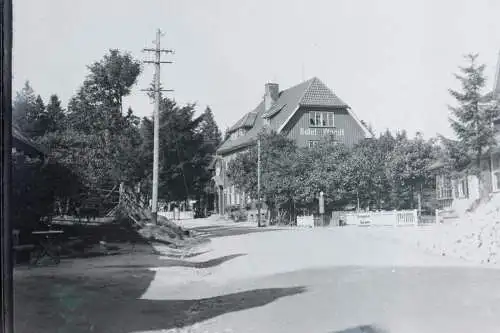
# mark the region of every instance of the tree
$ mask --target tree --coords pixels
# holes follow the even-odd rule
[[[386,132],[378,138],[371,139],[362,141],[355,146],[346,160],[346,169],[345,181],[343,186],[348,189],[351,199],[351,203],[355,199],[355,204],[359,203],[362,207],[371,206],[380,209],[391,207],[390,186],[386,171],[386,162],[393,149],[394,143],[394,139],[390,133]]]
[[[299,178],[305,174],[300,171],[300,167],[306,165],[297,163],[296,155],[297,149],[294,141],[282,135],[272,132],[263,132],[259,134],[261,142],[261,195],[270,209],[272,218],[276,217],[277,213],[276,209],[284,207],[288,213],[293,213],[296,201],[299,186]],[[246,151],[239,154],[229,163],[227,174],[233,185],[240,190],[244,191],[248,195],[253,198],[257,198],[257,166],[258,156],[257,147],[254,145]],[[289,219],[293,219],[292,214]]]
[[[326,138],[313,148],[303,148],[299,150],[298,161],[297,165],[299,170],[295,172],[294,184],[297,186],[297,193],[295,199],[301,207],[310,209],[317,207],[317,199],[321,191],[324,192],[325,200],[325,209],[337,208],[345,205],[348,195],[347,188],[344,186],[346,170],[345,160],[348,158],[349,151],[345,146],[335,141],[334,138]]]
[[[471,165],[471,160],[466,148],[464,146],[461,141],[457,141],[446,138],[440,134],[438,137],[443,147],[437,151],[436,154],[443,161],[445,165],[443,166],[446,170],[448,172],[452,174],[458,171],[462,171]]]
[[[121,182],[134,182],[139,174],[136,169],[139,164],[137,160],[138,152],[141,141],[138,118],[134,116],[130,108],[125,116],[122,112],[123,97],[129,94],[140,72],[140,64],[127,53],[122,53],[117,50],[110,50],[109,54],[105,55],[102,60],[88,67],[90,72],[75,96],[69,102],[66,129],[58,136],[47,136],[47,144],[55,148],[54,153],[62,155],[67,164],[77,165],[88,186],[99,186],[110,183],[115,184]]]
[[[434,148],[434,140],[427,141],[423,139],[422,135],[418,133],[413,140],[401,135],[388,159],[387,166],[387,176],[391,183],[393,193],[393,200],[397,209],[406,208],[415,208],[415,193],[422,195],[423,188],[427,186],[432,186],[432,175],[428,167],[435,161]]]
[[[476,62],[478,55],[474,54],[470,54],[464,57],[469,64],[465,67],[460,67],[461,74],[454,75],[461,84],[461,91],[449,89],[450,94],[454,97],[458,105],[454,107],[450,106],[452,116],[450,119],[451,126],[457,136],[465,149],[471,155],[474,165],[472,172],[476,174],[478,178],[481,197],[484,193],[481,171],[481,162],[483,155],[489,147],[495,145],[494,132],[492,125],[493,119],[500,117],[500,111],[497,105],[486,99],[482,93],[486,80],[484,74],[485,65],[478,65]]]
[[[88,67],[90,72],[77,93],[70,101],[69,106],[68,120],[73,128],[88,133],[97,131],[110,130],[113,134],[123,126],[123,98],[129,94],[141,71],[140,62],[132,58],[129,53],[122,53],[117,50],[110,50],[108,54],[104,56],[102,60],[93,64]]]
[[[141,65],[139,61],[135,59],[128,53],[122,53],[116,49],[112,49],[105,55],[102,60],[93,64],[88,67],[90,73],[84,84],[94,96],[94,100],[105,101],[111,106],[116,106],[121,114],[123,111],[123,97],[129,95],[131,91],[131,87],[136,83],[137,78],[141,72]]]
[[[221,143],[222,139],[222,135],[216,122],[211,108],[207,106],[202,116],[202,121],[200,125],[200,131],[206,144],[210,146],[209,150],[212,150],[214,154],[216,150]]]
[[[180,106],[168,98],[162,98],[160,105],[160,131],[159,135],[160,147],[159,195],[170,201],[182,201],[189,198],[198,199],[206,194],[206,186],[211,177],[208,167],[216,148],[212,144],[207,145],[205,140],[207,132],[202,131],[205,119],[203,115],[195,118],[195,104]],[[141,159],[145,162],[140,165],[145,179],[150,179],[153,159],[153,123],[151,119],[144,118],[141,125],[141,134],[143,142]],[[150,191],[150,184],[148,180],[143,190]]]
[[[37,106],[37,98],[35,94],[33,89],[28,81],[26,81],[24,86],[20,92],[17,92],[13,102],[13,114],[12,114],[14,123],[24,132],[28,134],[32,132],[32,121],[33,115]]]
[[[50,100],[46,108],[46,124],[45,129],[46,127],[47,132],[53,132],[62,131],[65,127],[65,118],[66,116],[62,107],[61,106],[61,102],[59,98],[56,94],[50,95]]]

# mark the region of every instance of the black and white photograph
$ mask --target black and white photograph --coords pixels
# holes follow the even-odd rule
[[[1,114],[1,277],[2,333],[500,333],[500,0],[140,0],[0,0],[2,53]]]

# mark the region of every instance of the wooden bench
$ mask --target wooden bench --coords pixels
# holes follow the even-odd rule
[[[15,265],[17,262],[17,253],[20,252],[31,251],[35,248],[35,244],[19,244],[19,241],[20,231],[14,228],[13,233],[13,260]]]

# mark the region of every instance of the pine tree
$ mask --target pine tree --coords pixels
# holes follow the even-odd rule
[[[478,177],[480,193],[484,195],[483,184],[484,182],[481,175],[481,161],[487,149],[495,144],[494,131],[492,125],[493,119],[500,117],[500,111],[496,105],[486,100],[482,92],[486,81],[484,74],[485,65],[478,65],[476,61],[478,55],[474,54],[470,54],[465,57],[468,62],[468,67],[460,67],[461,74],[456,74],[455,77],[460,81],[461,87],[461,91],[449,89],[449,93],[454,97],[457,102],[458,106],[454,107],[450,106],[452,117],[449,118],[451,126],[458,138],[467,151],[471,156],[474,163],[472,170]]]
[[[46,126],[47,132],[54,132],[59,131],[64,129],[65,115],[64,111],[61,106],[61,102],[56,94],[51,95],[49,103],[46,108]]]
[[[27,133],[31,132],[31,128],[32,124],[31,119],[33,113],[36,106],[36,102],[37,98],[35,94],[33,89],[28,81],[26,81],[24,86],[20,92],[17,92],[16,96],[13,102],[13,111],[12,115],[14,124],[18,126],[22,131]]]
[[[30,114],[28,120],[30,123],[31,130],[29,135],[34,138],[42,136],[46,133],[47,130],[46,125],[47,121],[46,114],[46,108],[42,98],[39,94],[35,101],[35,105]]]
[[[216,122],[211,108],[208,105],[202,116],[203,118],[200,128],[203,137],[206,144],[212,147],[213,153],[215,153],[215,151],[221,143],[222,139],[222,135],[220,130]]]

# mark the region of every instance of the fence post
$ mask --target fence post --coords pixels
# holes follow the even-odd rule
[[[419,218],[418,209],[415,209],[414,212],[414,222],[415,226],[418,226],[419,220],[418,220]]]
[[[435,223],[438,224],[439,224],[439,209],[435,209]]]

